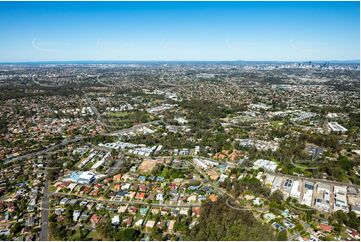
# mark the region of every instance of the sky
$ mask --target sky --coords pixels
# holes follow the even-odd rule
[[[234,60],[260,61],[264,60],[285,61],[342,60],[358,60],[360,56],[360,2],[0,2],[0,62],[43,61],[108,60]]]

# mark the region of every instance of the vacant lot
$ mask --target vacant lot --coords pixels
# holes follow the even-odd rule
[[[156,165],[157,164],[157,160],[144,160],[140,165],[138,168],[138,172],[141,174],[146,174],[152,171]]]

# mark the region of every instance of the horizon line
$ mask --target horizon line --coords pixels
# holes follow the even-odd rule
[[[86,59],[84,60],[38,60],[10,61],[0,61],[0,64],[15,64],[20,63],[18,64],[25,63],[45,63],[68,62],[274,62],[285,63],[290,62],[288,63],[303,62],[350,62],[354,63],[356,62],[360,63],[360,59],[327,59],[305,60],[240,60],[200,60],[148,60],[150,59],[142,60],[100,60]]]

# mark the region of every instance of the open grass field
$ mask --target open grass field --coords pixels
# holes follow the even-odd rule
[[[107,112],[103,114],[102,113],[103,119],[104,121],[107,125],[112,126],[116,129],[121,129],[128,128],[134,125],[135,125],[152,121],[156,119],[157,118],[147,113],[138,111],[131,111],[129,112]]]

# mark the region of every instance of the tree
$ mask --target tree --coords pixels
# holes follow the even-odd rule
[[[282,230],[284,231],[279,232],[277,236],[277,240],[280,241],[288,241],[287,231],[286,230]]]
[[[114,240],[129,241],[133,241],[138,240],[138,239],[140,236],[140,231],[132,228],[124,228],[126,229],[121,229],[115,233],[114,234]]]
[[[277,190],[273,192],[270,197],[270,200],[274,202],[279,203],[283,201],[283,195],[281,191]]]
[[[114,156],[118,155],[116,154],[118,153],[116,149],[112,149],[111,151],[111,155]]]
[[[340,157],[338,161],[343,170],[348,171],[352,169],[353,167],[353,162],[351,161],[346,157],[342,156],[343,157]]]
[[[52,221],[49,225],[49,230],[51,237],[55,240],[66,240],[67,236],[67,230],[65,226],[63,225],[58,224],[53,222]]]
[[[199,219],[199,223],[189,232],[186,238],[188,240],[260,240],[276,240],[272,229],[269,225],[260,223],[253,215],[252,212],[243,210],[236,210],[229,207],[226,202],[227,198],[222,196],[217,202],[212,202],[208,201],[202,204],[201,211],[201,215]]]
[[[152,239],[153,240],[157,241],[161,241],[163,239],[162,232],[163,232],[160,228],[156,226],[156,227],[153,228],[151,232],[151,235],[150,235]]]
[[[103,238],[101,239],[108,240],[113,240],[113,236],[115,231],[110,221],[111,220],[105,220],[107,221],[102,221],[97,224],[96,226],[96,230],[98,234]]]
[[[341,225],[343,225],[347,220],[347,214],[342,211],[343,210],[339,210],[337,211],[333,214],[333,218]]]
[[[23,227],[21,223],[17,223],[13,224],[10,230],[13,235],[15,235],[20,232]]]
[[[314,214],[314,210],[307,210],[306,213],[306,218],[307,222],[311,222],[312,220],[312,215]]]
[[[348,219],[346,223],[346,225],[358,231],[360,231],[360,219],[354,211],[350,211],[348,214]]]

